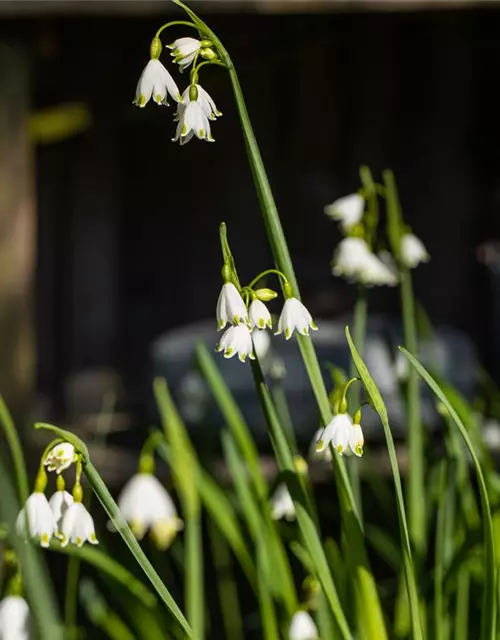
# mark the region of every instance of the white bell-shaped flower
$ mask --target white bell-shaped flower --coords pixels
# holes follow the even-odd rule
[[[53,494],[49,500],[49,504],[57,524],[57,537],[60,537],[61,526],[62,524],[62,519],[68,509],[74,502],[72,495],[64,490],[58,490]]]
[[[293,617],[290,627],[289,634],[289,640],[319,640],[318,630],[312,618],[308,612],[304,611],[298,611]]]
[[[178,109],[177,113],[178,123],[175,138],[174,136],[173,141],[180,141],[181,145],[187,143],[194,136],[201,140],[213,142],[209,118],[213,112],[208,99],[214,104],[207,92],[199,90],[199,85],[195,84],[189,86],[183,97],[183,106]]]
[[[354,423],[353,424],[349,440],[349,446],[351,450],[356,456],[361,457],[363,454],[364,441],[364,437],[362,429],[360,424]]]
[[[207,91],[199,84],[194,85],[197,89],[197,96],[196,101],[201,107],[209,120],[215,120],[223,114],[218,110],[214,101]],[[185,90],[182,95],[182,101],[178,105],[175,119],[178,121],[181,119],[182,113],[186,106],[190,101],[190,85]]]
[[[367,243],[362,238],[348,237],[340,242],[336,249],[332,263],[333,274],[337,276],[344,276],[350,279],[357,280],[366,267],[368,258],[371,253]]]
[[[264,303],[261,300],[255,299],[250,303],[248,315],[249,315],[250,326],[253,328],[264,329],[267,327],[272,329],[272,322],[271,315],[268,309]]]
[[[324,451],[331,443],[336,451],[341,455],[345,453],[349,452],[353,428],[351,416],[347,413],[340,413],[335,415],[328,425],[324,428],[317,443],[316,451],[320,453]]]
[[[48,469],[48,471],[54,471],[58,474],[67,469],[76,459],[74,446],[68,442],[62,442],[52,448],[45,457],[44,464]]]
[[[50,542],[57,529],[57,523],[45,494],[40,491],[35,491],[29,497],[18,515],[16,522],[16,530],[20,536],[26,537],[28,533],[30,537],[38,541],[43,548],[49,547]],[[28,524],[28,532],[26,526]]]
[[[323,434],[324,429],[320,427],[315,433],[311,441],[309,449],[309,460],[322,460],[330,462],[332,459],[332,455],[331,448],[328,446],[325,447],[320,451],[317,450],[317,443],[320,439],[322,432]]]
[[[339,244],[334,255],[332,266],[332,271],[335,276],[344,276],[352,281],[361,282],[367,285],[395,285],[397,282],[397,277],[393,271],[379,258],[371,252],[366,242],[362,238],[349,237],[342,240]]]
[[[237,325],[234,325],[225,331],[216,347],[216,352],[224,351],[224,358],[230,358],[237,354],[241,362],[245,362],[247,356],[251,359],[255,359],[253,351],[253,346],[251,332],[247,325],[241,324]]]
[[[401,239],[401,261],[409,268],[415,268],[420,263],[429,261],[430,257],[423,243],[418,237],[411,233],[405,233]]]
[[[284,332],[286,340],[291,338],[295,329],[302,335],[306,336],[309,335],[309,329],[318,330],[307,308],[295,297],[286,298],[278,323],[278,329],[275,333],[276,336]]]
[[[196,55],[201,48],[201,41],[195,38],[189,37],[184,37],[176,40],[170,45],[167,47],[172,50],[170,55],[174,58],[174,62],[178,63],[181,72],[192,63]]]
[[[369,254],[364,271],[360,274],[360,281],[364,283],[367,286],[395,286],[398,282],[398,277],[396,273],[389,264],[373,254]]]
[[[0,602],[0,640],[29,640],[31,633],[31,617],[29,607],[25,599],[18,595],[12,595],[4,597]]]
[[[224,329],[227,323],[234,324],[249,323],[248,312],[244,301],[234,284],[227,282],[223,286],[219,295],[216,310],[217,329],[220,330]]]
[[[183,521],[178,517],[175,505],[167,491],[155,476],[150,473],[138,473],[127,482],[118,498],[118,505],[123,517],[129,524],[136,538],[140,540],[144,537],[145,533],[149,530],[151,536],[160,549],[168,548],[179,531],[183,530]]]
[[[254,352],[260,360],[263,360],[267,355],[271,346],[271,338],[269,332],[266,330],[254,330],[251,334],[254,350]]]
[[[285,483],[282,483],[277,487],[270,500],[271,510],[271,517],[276,520],[285,518],[286,520],[290,521],[294,520],[296,516],[295,507],[290,494]]]
[[[60,540],[63,547],[70,542],[80,547],[87,541],[95,546],[98,542],[95,531],[94,522],[92,517],[82,502],[74,501],[65,512],[62,519],[60,527]]]
[[[324,210],[327,215],[334,220],[340,222],[342,228],[345,234],[353,227],[360,222],[363,216],[365,202],[363,197],[358,194],[352,194],[338,199],[331,204],[326,206]]]
[[[163,64],[157,58],[151,58],[145,67],[138,81],[134,103],[136,106],[143,107],[148,103],[151,98],[159,105],[168,105],[167,96],[167,92],[177,103],[182,100],[179,90],[173,78]]]

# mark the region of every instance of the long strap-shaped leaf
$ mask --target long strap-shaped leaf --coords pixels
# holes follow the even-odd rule
[[[418,595],[413,563],[401,481],[393,438],[388,419],[387,409],[380,393],[366,366],[360,357],[352,340],[348,327],[346,327],[346,335],[354,362],[373,406],[380,418],[383,426],[393,475],[396,493],[396,500],[402,548],[405,577],[409,599],[413,640],[420,640],[424,638],[420,617]]]
[[[422,365],[407,351],[403,347],[398,347],[401,351],[444,405],[458,428],[471,456],[477,477],[480,496],[484,527],[485,565],[485,581],[482,612],[481,640],[493,640],[496,636],[496,565],[493,526],[491,512],[485,480],[480,463],[472,442],[462,421],[444,393],[438,384]]]

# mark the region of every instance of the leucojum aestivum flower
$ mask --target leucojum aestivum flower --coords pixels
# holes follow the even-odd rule
[[[274,456],[270,464],[260,455],[244,410],[233,397],[221,371],[232,369],[201,342],[196,346],[197,382],[217,401],[224,465],[208,467],[192,432],[187,428],[164,379],[153,385],[163,432],[152,427],[115,503],[80,439],[51,425],[42,425],[58,434],[42,454],[32,491],[20,481],[21,511],[14,500],[14,516],[1,522],[3,553],[0,639],[29,640],[35,622],[38,637],[62,640],[60,622],[43,628],[43,616],[51,607],[31,607],[35,584],[43,582],[43,572],[37,573],[37,580],[23,588],[25,553],[30,543],[70,556],[65,604],[65,634],[77,633],[86,624],[75,616],[77,598],[99,617],[97,624],[111,637],[128,637],[120,616],[74,572],[74,560],[87,562],[129,591],[126,598],[113,598],[113,606],[129,614],[139,632],[148,637],[150,621],[159,635],[201,640],[208,637],[204,616],[207,610],[206,586],[217,589],[224,607],[222,627],[210,609],[210,632],[231,640],[245,638],[247,631],[264,637],[297,640],[410,637],[420,640],[458,636],[493,640],[496,636],[496,562],[490,496],[498,502],[498,474],[490,459],[483,472],[475,447],[476,430],[466,428],[438,384],[406,350],[400,350],[409,364],[402,382],[409,390],[407,406],[419,398],[413,375],[417,371],[438,397],[448,432],[436,467],[426,460],[430,472],[416,497],[436,507],[436,541],[428,539],[433,519],[406,519],[403,481],[411,485],[424,443],[410,444],[408,478],[401,479],[389,421],[392,417],[363,359],[364,326],[354,339],[345,331],[354,365],[349,373],[332,364],[333,391],[328,395],[313,348],[327,333],[302,300],[232,62],[216,35],[186,6],[189,21],[168,22],[154,35],[147,63],[137,85],[135,105],[173,106],[173,139],[183,144],[195,138],[213,143],[212,127],[220,114],[203,71],[211,65],[229,71],[257,186],[273,254],[274,266],[244,280],[238,272],[224,223],[219,228],[222,251],[220,291],[214,288],[215,327],[220,336],[216,349],[243,376],[253,375]],[[405,333],[415,324],[410,272],[430,259],[424,244],[403,221],[392,174],[385,172],[383,184],[375,183],[364,167],[359,191],[339,198],[324,209],[342,234],[331,264],[332,274],[356,284],[359,303],[367,287],[400,286],[405,310]],[[404,611],[393,634],[365,546],[365,532],[374,531],[369,512],[362,514],[368,482],[363,483],[363,501],[356,498],[352,471],[361,469],[367,414],[360,411],[365,403],[377,412],[388,447],[391,473],[388,484],[397,501],[399,543],[390,611]],[[294,429],[298,411],[287,411],[286,394],[298,392],[281,387],[287,369],[281,363],[279,375],[263,366],[271,351],[299,346],[319,409],[320,421],[308,419],[306,437],[315,432],[309,456],[318,470],[335,476],[336,490],[324,495],[340,520],[339,535],[322,532],[324,510],[316,509],[314,484]],[[89,506],[90,490],[98,497],[118,542],[120,535],[150,583],[145,585],[109,552],[93,506]],[[238,587],[230,566],[239,562],[238,580],[247,580],[245,593],[252,591],[261,617],[241,615],[238,606]],[[184,587],[185,616],[153,565],[158,558],[170,576]],[[481,526],[484,540],[481,571],[470,570],[468,540],[477,548]],[[2,418],[17,475],[24,478],[10,421]],[[160,458],[168,463],[179,504],[163,484]],[[437,559],[432,581],[425,574],[430,548]],[[164,39],[168,28],[196,30],[176,37]],[[481,611],[481,625],[464,618],[463,612]],[[379,200],[386,202],[386,230],[378,215]],[[472,588],[484,583],[481,607]],[[469,452],[454,442],[457,426]],[[420,544],[415,521],[428,537]],[[154,543],[151,562],[142,549]],[[301,570],[305,575],[301,592],[296,580]],[[172,616],[163,616],[159,608],[163,602]],[[460,414],[467,414],[467,401],[461,401]],[[53,479],[56,490],[49,496],[47,489]],[[210,546],[214,562],[204,560]],[[155,612],[142,620],[142,609]],[[183,75],[174,79],[176,65]],[[455,533],[444,541],[443,531]],[[470,483],[471,468],[478,476]]]

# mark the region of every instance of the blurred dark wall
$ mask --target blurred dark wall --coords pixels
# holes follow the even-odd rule
[[[435,323],[448,323],[467,331],[479,344],[488,363],[487,341],[494,331],[487,272],[476,263],[476,244],[499,233],[500,185],[498,165],[500,97],[497,86],[500,57],[500,11],[491,7],[479,10],[420,13],[204,16],[231,52],[242,83],[306,299],[319,317],[334,317],[352,307],[353,290],[330,275],[329,262],[340,235],[323,213],[324,204],[358,187],[358,165],[368,163],[376,174],[388,166],[396,172],[406,219],[429,248],[433,261],[415,272],[415,289]],[[115,366],[132,384],[144,375],[149,343],[163,331],[213,314],[219,283],[218,221],[226,220],[241,276],[250,277],[270,263],[228,79],[221,68],[208,69],[200,78],[225,115],[213,125],[214,145],[193,141],[181,149],[173,144],[173,107],[136,109],[131,105],[137,79],[148,56],[149,41],[161,22],[160,18],[61,18],[3,21],[1,34],[23,41],[31,54],[34,108],[74,100],[88,103],[95,125],[84,135],[38,150],[39,241],[38,290],[39,373],[42,390],[56,396],[65,375],[86,366]],[[372,295],[372,310],[397,313],[398,294],[384,290]],[[181,86],[189,81],[177,75]]]

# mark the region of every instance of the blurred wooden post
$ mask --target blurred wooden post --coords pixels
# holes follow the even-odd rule
[[[0,44],[0,392],[4,397],[15,417],[20,421],[28,416],[32,406],[35,383],[34,307],[35,217],[31,144],[29,140],[28,113],[29,86],[27,61],[20,48]]]

